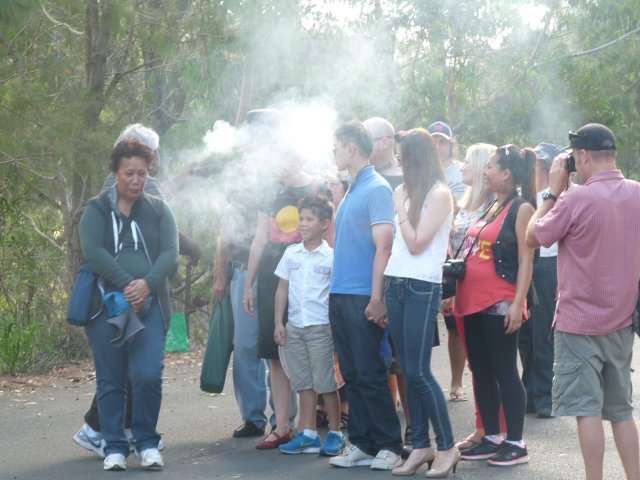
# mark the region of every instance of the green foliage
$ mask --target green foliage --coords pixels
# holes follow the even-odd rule
[[[40,349],[39,341],[44,337],[41,335],[42,325],[35,323],[24,325],[16,315],[4,310],[0,310],[0,374],[9,374],[13,375],[19,372],[32,371],[34,367],[34,361],[36,354]]]
[[[592,120],[610,125],[619,139],[619,164],[625,174],[640,178],[640,55],[640,10],[638,0],[603,1],[587,0],[444,0],[440,2],[382,0],[344,1],[272,0],[104,1],[95,0],[0,0],[0,181],[0,303],[5,341],[25,352],[31,334],[51,341],[57,351],[70,355],[87,352],[83,336],[65,328],[63,316],[80,255],[76,231],[83,203],[99,191],[107,171],[107,157],[118,133],[127,123],[142,122],[160,133],[164,180],[178,174],[187,163],[201,159],[202,136],[218,119],[234,124],[242,97],[250,108],[264,108],[279,102],[318,99],[336,109],[339,120],[385,116],[400,129],[424,126],[439,118],[451,123],[462,148],[475,142],[535,144],[543,140],[565,145],[568,131]],[[210,270],[224,185],[222,178],[194,181],[193,190],[170,196],[180,227],[190,228],[206,253],[196,271],[202,273],[192,292],[203,299],[209,295]],[[537,5],[547,9],[536,25],[520,12]]]

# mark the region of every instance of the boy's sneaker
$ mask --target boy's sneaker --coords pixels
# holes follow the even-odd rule
[[[365,453],[356,446],[352,444],[347,448],[341,454],[330,459],[330,465],[338,467],[347,468],[361,466],[371,466],[374,457]]]
[[[126,470],[126,460],[124,455],[119,453],[108,454],[104,460],[103,465],[103,470],[114,471],[122,471]]]
[[[164,464],[162,456],[157,448],[150,448],[143,451],[135,454],[141,459],[141,465],[144,469],[151,470],[160,470],[163,468]]]
[[[96,454],[102,458],[105,458],[104,449],[106,443],[100,432],[97,432],[85,423],[82,427],[73,437],[74,442],[81,447]]]
[[[314,453],[319,453],[321,446],[320,436],[317,436],[313,439],[306,436],[303,432],[299,432],[292,440],[279,446],[280,452],[287,454]]]
[[[511,443],[505,441],[500,446],[497,452],[487,460],[487,464],[495,466],[509,466],[528,462],[529,460],[527,449]]]
[[[481,442],[473,447],[469,449],[465,450],[461,452],[461,459],[466,460],[483,460],[487,459],[491,457],[497,453],[500,447],[504,442],[497,444],[489,440],[482,436]]]
[[[341,434],[337,434],[330,431],[325,441],[319,451],[320,456],[334,456],[339,455],[342,450],[346,447],[346,440],[345,436]]]
[[[389,450],[384,449],[379,451],[375,458],[372,462],[371,467],[372,470],[386,470],[384,471],[392,470],[402,464],[402,459],[400,455],[393,452]]]

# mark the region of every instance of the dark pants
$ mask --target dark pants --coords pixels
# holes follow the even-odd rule
[[[504,324],[504,316],[478,313],[463,317],[468,358],[475,380],[475,390],[478,406],[487,435],[500,435],[500,406],[502,402],[507,426],[507,440],[522,441],[526,400],[526,394],[518,372],[517,363],[518,332],[506,335]]]
[[[374,323],[366,319],[364,312],[370,300],[370,296],[331,294],[329,302],[329,314],[335,347],[338,355],[341,372],[346,383],[349,406],[348,434],[350,442],[369,455],[376,455],[382,448],[398,454],[402,451],[402,443],[400,426],[388,385],[385,365],[380,355],[380,346],[383,330]]]
[[[552,409],[551,394],[553,376],[554,342],[552,327],[556,304],[557,276],[557,257],[541,257],[534,267],[532,280],[540,303],[532,310],[530,320],[524,323],[520,332],[519,339],[520,357],[523,369],[522,378],[526,391],[528,411],[537,412],[544,408]]]

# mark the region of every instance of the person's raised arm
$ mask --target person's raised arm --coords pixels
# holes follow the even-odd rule
[[[244,290],[243,301],[243,305],[246,313],[251,316],[254,316],[253,294],[253,284],[257,276],[259,266],[268,239],[269,227],[269,220],[267,214],[263,212],[259,212],[257,218],[256,232],[250,248],[250,253],[247,268],[247,272]]]
[[[390,256],[393,237],[393,225],[388,223],[380,223],[372,226],[372,237],[376,250],[373,264],[371,294],[370,300],[364,312],[367,319],[381,326],[386,325],[386,308],[384,304],[384,272]]]
[[[453,204],[452,195],[449,189],[442,185],[435,188],[427,198],[426,209],[425,213],[421,216],[416,227],[412,225],[408,217],[408,209],[406,191],[403,184],[396,188],[393,195],[394,204],[398,216],[400,229],[401,233],[409,251],[413,255],[417,255],[426,250],[449,213],[453,210]]]
[[[553,195],[556,199],[550,198],[544,200],[539,204],[537,209],[529,221],[526,230],[526,244],[533,249],[542,246],[534,234],[534,227],[535,223],[553,209],[558,197],[566,190],[569,180],[569,174],[566,165],[567,157],[565,153],[555,158],[551,167],[549,175],[549,193]]]

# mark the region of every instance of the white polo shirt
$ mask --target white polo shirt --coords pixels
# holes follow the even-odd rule
[[[333,249],[325,241],[313,251],[307,251],[302,242],[297,244],[290,245],[285,251],[274,273],[280,278],[289,281],[288,306],[288,321],[294,326],[300,328],[312,325],[323,325],[329,323],[328,312],[329,292],[331,284],[331,276],[333,260]]]

